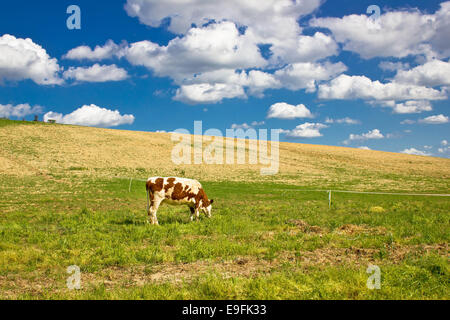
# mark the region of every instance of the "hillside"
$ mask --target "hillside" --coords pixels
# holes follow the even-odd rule
[[[171,151],[176,142],[172,142],[169,133],[140,132],[53,124],[0,120],[0,142],[2,146],[0,156],[0,174],[15,176],[31,176],[40,175],[57,177],[67,175],[87,175],[93,177],[108,177],[117,176],[143,178],[153,175],[176,175],[196,178],[205,181],[267,181],[304,186],[353,190],[369,190],[431,192],[447,192],[450,188],[450,159],[428,157],[341,147],[337,147],[280,142],[280,166],[278,174],[271,176],[261,176],[259,172],[261,165],[193,165],[175,165],[171,160]]]

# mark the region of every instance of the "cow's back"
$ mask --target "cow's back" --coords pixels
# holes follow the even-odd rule
[[[203,198],[204,192],[201,183],[193,179],[174,177],[151,177],[147,180],[146,189],[150,192],[151,200],[158,199],[170,204],[196,203]]]

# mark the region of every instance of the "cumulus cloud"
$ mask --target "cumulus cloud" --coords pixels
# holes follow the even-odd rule
[[[296,138],[310,138],[321,137],[322,135],[320,131],[320,130],[328,127],[329,126],[319,123],[311,123],[307,122],[297,126],[292,130],[287,130],[289,131],[283,130],[282,132],[286,133],[286,136]]]
[[[335,119],[329,118],[328,117],[325,119],[325,123],[329,123],[330,124],[334,123],[343,124],[349,124],[354,125],[362,123],[358,120],[347,117],[339,119]]]
[[[247,94],[261,97],[265,89],[286,87],[291,90],[306,89],[311,92],[315,91],[317,82],[330,79],[346,70],[342,63],[313,63],[338,53],[338,46],[332,37],[321,32],[311,35],[302,35],[302,31],[297,21],[299,17],[310,13],[320,6],[321,0],[302,0],[296,1],[284,0],[253,1],[242,1],[232,0],[225,3],[216,2],[212,3],[196,0],[177,1],[129,0],[125,7],[130,16],[137,17],[142,23],[155,27],[159,26],[169,17],[169,31],[179,35],[164,46],[148,41],[142,41],[131,44],[126,51],[125,56],[131,64],[148,67],[156,76],[168,76],[180,87],[174,99],[189,103],[215,103],[226,98],[246,98]],[[281,65],[286,66],[275,74],[252,69],[269,67],[270,62],[270,66]],[[268,61],[263,57],[259,45],[268,45],[271,57]]]
[[[417,10],[401,11],[391,11],[381,15],[375,26],[370,16],[365,14],[359,15],[352,14],[339,18],[330,17],[311,19],[310,26],[328,28],[338,42],[343,43],[343,49],[355,52],[365,59],[377,57],[403,57],[421,54],[429,56],[438,55],[443,57],[448,56],[450,45],[448,32],[450,12],[450,2],[444,2],[435,14],[424,14]]]
[[[45,49],[28,38],[27,39],[17,38],[8,34],[6,34],[0,37],[0,82],[5,80],[18,81],[26,79],[32,79],[35,83],[45,85],[60,84],[64,82],[58,75],[61,69],[56,59],[49,56]]]
[[[243,87],[239,85],[228,84],[220,83],[213,84],[205,83],[200,84],[183,85],[178,88],[175,95],[174,99],[180,101],[191,104],[212,103],[216,103],[220,101],[225,98],[241,98],[246,97]]]
[[[169,30],[176,34],[186,34],[192,25],[200,26],[212,20],[217,21],[228,20],[249,28],[257,40],[263,43],[278,43],[294,37],[299,34],[301,30],[297,23],[297,19],[312,12],[320,6],[321,0],[267,0],[263,2],[255,0],[245,1],[236,0],[222,1],[184,0],[185,1],[173,0],[160,1],[156,0],[128,0],[125,6],[128,15],[138,18],[140,22],[153,27],[159,27],[166,19],[170,18]]]
[[[271,60],[273,64],[279,63],[277,62],[286,63],[313,62],[319,60],[338,54],[339,48],[337,44],[332,37],[324,34],[320,32],[316,32],[313,36],[301,35],[291,40],[288,39],[284,42],[280,42],[280,44],[271,48],[272,54]]]
[[[359,147],[358,148],[358,149],[367,150],[371,150],[369,147],[365,146],[361,146]]]
[[[0,104],[0,117],[7,117],[5,118],[14,117],[20,118],[33,114],[39,114],[43,112],[43,108],[42,107],[37,105],[35,106],[31,106],[27,103],[23,104],[20,104],[16,105],[8,104],[4,105]]]
[[[350,134],[349,136],[349,140],[361,140],[376,139],[380,139],[384,138],[384,136],[380,131],[379,129],[374,129],[366,133],[360,134],[362,135],[354,134]]]
[[[299,118],[313,118],[313,116],[309,109],[303,104],[292,105],[282,102],[276,103],[270,106],[267,116],[267,118],[292,119]]]
[[[342,62],[334,63],[328,62],[321,63],[309,63],[311,62],[290,64],[274,73],[275,78],[279,80],[282,84],[282,86],[292,90],[306,89],[308,93],[316,91],[316,86],[318,82],[330,79],[347,70],[347,68]]]
[[[136,65],[144,66],[151,70],[158,76],[169,76],[179,84],[186,78],[191,77],[196,74],[223,69],[243,69],[261,67],[265,66],[267,62],[261,55],[258,46],[245,35],[247,34],[241,34],[234,23],[225,21],[220,23],[214,23],[202,28],[191,28],[184,37],[177,37],[171,40],[167,46],[161,46],[155,43],[148,41],[142,41],[131,44],[126,53],[126,57],[131,64]]]
[[[67,52],[63,57],[64,59],[79,60],[98,60],[110,59],[114,57],[120,58],[125,54],[126,44],[119,45],[115,44],[113,40],[108,40],[103,46],[97,45],[93,50],[88,46],[80,46],[72,49]]]
[[[403,153],[413,155],[430,156],[431,154],[424,151],[419,150],[415,148],[407,148],[400,152]]]
[[[383,70],[388,71],[395,71],[407,69],[411,66],[407,63],[397,62],[385,61],[381,61],[378,66]]]
[[[374,129],[367,132],[368,133],[358,134],[350,134],[348,139],[344,141],[343,140],[343,144],[348,145],[350,142],[355,141],[362,141],[374,139],[382,139],[386,137],[381,133],[379,129]]]
[[[249,94],[261,97],[263,95],[263,91],[270,88],[280,88],[282,85],[281,81],[272,74],[264,72],[257,70],[250,70],[247,75],[243,72],[243,76],[241,79],[241,84],[247,87]]]
[[[447,31],[450,30],[450,1],[440,3],[440,10],[437,11],[435,15],[435,20],[434,27],[435,31],[433,36],[431,40],[432,45],[435,51],[439,52],[441,57],[446,57],[450,56],[450,33]]]
[[[442,140],[441,143],[442,146],[447,146],[448,145],[448,141],[446,140]]]
[[[432,124],[444,124],[449,122],[449,117],[442,114],[438,114],[440,115],[435,115],[427,117],[418,121],[419,123]]]
[[[44,121],[46,122],[50,119],[56,120],[57,123],[78,125],[100,127],[112,127],[127,124],[133,124],[135,117],[132,115],[121,115],[117,109],[115,111],[100,107],[94,104],[89,105],[84,105],[69,114],[63,115],[63,114],[50,111],[44,115]]]
[[[265,122],[263,121],[257,122],[259,121],[254,121],[250,123],[252,124],[242,123],[244,124],[232,124],[231,127],[233,129],[248,129],[253,128],[257,126],[260,126],[265,124]]]
[[[317,84],[321,81],[328,80],[346,70],[346,66],[341,63],[331,63],[327,61],[322,63],[302,63],[290,64],[272,74],[270,73],[257,70],[244,71],[238,72],[233,69],[218,69],[184,77],[181,86],[178,90],[175,99],[190,103],[214,103],[226,98],[246,98],[248,94],[261,97],[265,89],[270,89],[287,88],[291,90],[296,90],[305,89],[309,92],[315,92]]]
[[[127,71],[123,69],[116,66],[115,64],[111,65],[104,65],[94,64],[93,66],[87,67],[76,67],[78,68],[71,67],[63,73],[64,79],[73,79],[77,81],[86,82],[99,82],[116,81],[120,81],[128,78]]]
[[[322,99],[354,99],[377,100],[442,100],[447,98],[445,91],[441,91],[431,88],[409,84],[405,84],[392,82],[384,84],[379,81],[374,81],[364,76],[350,76],[343,74],[332,80],[328,83],[319,85],[318,97]]]
[[[392,100],[387,100],[389,101],[372,102],[372,104],[379,104],[383,106],[392,108],[393,113],[400,114],[406,114],[419,113],[432,110],[432,107],[429,101],[423,100],[411,100],[400,103],[396,103],[396,102]]]
[[[248,72],[244,71],[238,72],[231,69],[221,69],[197,74],[184,79],[182,84],[176,93],[174,99],[192,104],[203,103],[216,103],[226,98],[246,98],[247,94],[262,97],[264,89],[273,88],[277,88],[281,87],[281,83],[271,74],[257,70],[252,70]]]
[[[394,113],[403,114],[416,113],[420,113],[426,111],[431,111],[432,109],[431,105],[429,101],[416,101],[412,100],[414,101],[407,101],[403,103],[396,103],[394,107],[393,106],[393,111]]]
[[[417,122],[414,120],[408,119],[406,119],[402,121],[401,120],[400,124],[413,124]]]
[[[445,85],[450,85],[450,63],[438,60],[432,60],[416,67],[412,69],[408,70],[399,70],[395,76],[394,81],[402,83],[408,83],[423,86],[427,86],[431,87]]]

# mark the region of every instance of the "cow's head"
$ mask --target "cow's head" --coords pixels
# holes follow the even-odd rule
[[[212,204],[214,200],[212,199],[211,199],[208,206],[203,206],[202,208],[202,212],[206,214],[205,215],[210,218],[211,216]]]

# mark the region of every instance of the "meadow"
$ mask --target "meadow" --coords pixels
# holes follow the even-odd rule
[[[449,193],[450,160],[347,148],[282,143],[280,151],[280,174],[261,178],[258,166],[243,165],[235,166],[206,165],[176,166],[168,160],[172,143],[169,134],[137,132],[0,120],[0,298],[5,299],[448,299],[450,277],[448,249],[450,222],[450,202],[448,197],[437,197],[334,193],[332,207],[328,207],[328,193],[305,191],[313,189],[334,189],[396,192]],[[201,221],[189,222],[189,209],[162,205],[158,212],[159,226],[147,225],[145,209],[145,183],[139,180],[129,181],[129,177],[144,179],[152,175],[192,177],[201,181],[209,197],[215,199],[211,219],[201,216]],[[370,275],[365,271],[371,263],[381,269],[381,289],[369,290],[365,284]],[[69,290],[66,285],[70,264],[81,268],[81,290]]]

